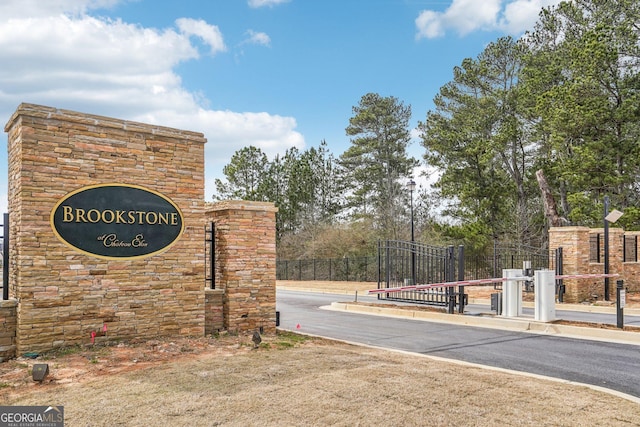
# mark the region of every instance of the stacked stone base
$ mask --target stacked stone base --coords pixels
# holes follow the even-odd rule
[[[0,363],[16,356],[16,337],[17,315],[17,300],[13,299],[8,300],[0,300]]]

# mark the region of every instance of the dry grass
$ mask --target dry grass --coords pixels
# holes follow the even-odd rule
[[[226,336],[215,338],[157,340],[106,347],[74,347],[46,355],[38,360],[19,359],[0,364],[0,402],[4,405],[64,405],[66,426],[393,426],[559,426],[596,425],[601,426],[640,425],[640,404],[582,386],[455,364],[418,356],[349,345],[287,333],[273,336],[265,336],[260,347],[254,350],[250,336]],[[349,293],[371,289],[371,283],[314,283],[314,290]],[[48,362],[52,371],[43,384],[35,384],[30,378],[30,366]],[[284,283],[300,289],[310,285]]]
[[[491,425],[556,426],[597,425],[601,426],[638,425],[640,406],[635,403],[584,387],[437,361],[428,358],[342,344],[285,333],[265,337],[262,346],[254,350],[249,336],[173,341],[157,341],[111,347],[83,348],[48,358],[52,373],[43,384],[34,384],[28,376],[28,367],[33,361],[18,360],[0,365],[0,402],[11,405],[64,405],[67,426],[300,426],[304,425],[335,426],[426,426],[484,426]]]

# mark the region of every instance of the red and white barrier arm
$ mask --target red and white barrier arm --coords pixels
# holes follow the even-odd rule
[[[499,282],[503,282],[507,280],[506,278],[496,278],[492,279],[483,279],[449,282],[411,286],[377,289],[367,291],[372,294],[381,293],[399,292],[408,291],[423,290],[438,287],[472,286],[484,285]],[[532,280],[528,277],[518,277],[516,278],[511,278],[508,280]]]
[[[579,274],[577,275],[559,275],[555,276],[556,281],[557,280],[570,279],[581,279],[602,278],[607,278],[618,277],[621,275],[617,274]]]
[[[486,285],[494,283],[504,282],[508,280],[521,281],[532,281],[534,277],[522,276],[524,277],[501,278],[481,279],[461,281],[451,282],[444,282],[432,284],[419,285],[377,289],[369,290],[368,293],[371,294],[391,293],[422,290],[426,290],[434,288],[462,286],[475,286]],[[588,279],[595,278],[616,277],[620,274],[583,274],[579,275],[556,275],[555,280],[570,279]]]

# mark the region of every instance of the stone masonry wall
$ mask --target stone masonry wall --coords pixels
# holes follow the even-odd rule
[[[217,333],[224,329],[223,303],[224,291],[219,289],[205,289],[205,335],[209,336]]]
[[[551,253],[558,247],[563,247],[563,274],[604,274],[604,268],[604,229],[592,229],[585,227],[557,227],[549,229],[549,242]],[[624,280],[624,287],[632,291],[640,291],[640,280],[637,275],[640,271],[640,262],[624,262],[624,235],[637,235],[637,232],[625,233],[621,228],[609,228],[609,273],[621,275],[609,279],[609,297],[611,301],[615,301],[616,280]],[[576,303],[587,301],[601,301],[605,299],[604,290],[604,278],[596,279],[564,279],[566,289],[565,302]],[[591,262],[591,256],[590,236],[600,234],[600,249],[601,257],[600,262]]]
[[[176,335],[204,335],[204,257],[203,250],[204,180],[204,138],[203,134],[22,103],[7,124],[9,164],[10,260],[10,297],[18,300],[16,344],[18,355],[27,351],[40,351],[71,344],[88,343],[92,332],[97,332],[97,340]],[[166,251],[144,259],[104,260],[74,250],[57,239],[52,230],[50,216],[53,206],[65,195],[84,186],[117,183],[142,186],[170,198],[183,211],[185,228],[182,237]]]
[[[16,335],[17,313],[17,300],[13,299],[4,301],[0,299],[0,362],[10,359],[16,356]]]
[[[640,261],[640,255],[638,252],[638,242],[640,239],[640,232],[636,231],[632,232],[626,231],[623,236],[630,237],[631,243],[635,243],[636,259],[626,261],[621,265],[623,273],[624,287],[633,292],[640,292]],[[615,284],[612,288],[612,296],[615,296]],[[624,251],[624,242],[622,245]],[[612,280],[614,284],[616,279]]]
[[[243,201],[226,201],[215,204],[207,210],[206,216],[211,221],[215,221],[216,237],[216,287],[224,290],[224,328],[230,331],[244,331],[261,330],[266,333],[275,333],[276,308],[275,304],[276,262],[275,217],[277,210],[272,203]]]

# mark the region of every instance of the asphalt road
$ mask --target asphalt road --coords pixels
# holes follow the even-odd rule
[[[280,328],[341,340],[435,356],[569,380],[604,387],[640,398],[640,346],[577,339],[423,321],[375,316],[319,309],[336,301],[349,301],[350,296],[277,290],[277,309],[280,313]]]

